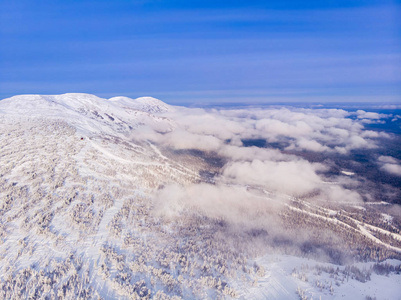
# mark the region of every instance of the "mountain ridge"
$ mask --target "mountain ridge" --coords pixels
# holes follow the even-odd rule
[[[96,96],[96,95],[84,93],[66,93],[64,94],[48,95],[32,94],[17,95],[0,100],[0,105],[7,105],[12,107],[12,104],[18,104],[15,106],[20,107],[26,105],[31,106],[39,103],[30,103],[33,101],[40,101],[39,104],[49,103],[53,103],[71,107],[74,108],[81,106],[98,105],[107,105],[105,104],[115,105],[120,107],[125,106],[130,108],[152,113],[160,113],[172,110],[171,106],[158,99],[151,97],[145,97],[131,98],[123,96],[118,96],[107,99]]]
[[[68,93],[59,95],[17,95],[6,99],[0,100],[0,111],[3,111],[10,115],[37,117],[44,117],[54,119],[62,118],[82,132],[87,134],[102,131],[110,134],[127,133],[142,124],[159,123],[165,123],[166,128],[173,126],[172,121],[167,118],[161,117],[164,113],[174,110],[172,107],[155,98],[149,97],[141,97],[136,99],[116,97],[111,99],[101,98],[91,94],[73,93]]]

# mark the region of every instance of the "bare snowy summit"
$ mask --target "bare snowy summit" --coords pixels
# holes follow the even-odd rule
[[[172,107],[161,101],[152,97],[142,97],[134,99],[120,96],[107,99],[101,98],[91,94],[79,93],[65,93],[67,94],[55,95],[17,95],[0,101],[0,106],[12,111],[17,110],[20,112],[24,110],[35,111],[58,106],[76,110],[85,109],[96,109],[96,108],[105,110],[109,109],[112,110],[118,107],[121,108],[128,108],[150,113],[161,113],[171,111]]]
[[[57,95],[18,95],[0,101],[0,109],[9,114],[14,114],[19,116],[42,117],[64,120],[81,132],[104,132],[110,134],[129,132],[140,124],[159,123],[166,123],[164,127],[169,128],[172,126],[166,118],[162,119],[152,114],[158,114],[172,110],[170,106],[157,99],[150,97],[145,97],[136,99],[132,99],[125,97],[115,97],[111,99],[105,99],[90,94],[72,93]]]
[[[108,100],[117,103],[122,106],[129,108],[151,113],[161,113],[168,112],[172,110],[171,106],[170,106],[158,99],[151,97],[141,97],[134,99],[126,97],[120,96],[116,96],[118,97],[113,97]]]

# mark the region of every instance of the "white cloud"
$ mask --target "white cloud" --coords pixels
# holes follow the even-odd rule
[[[156,123],[143,122],[158,133],[166,133],[162,135],[155,135],[152,139],[175,149],[197,149],[206,151],[229,152],[223,149],[229,140],[230,145],[242,146],[242,139],[263,139],[270,143],[281,142],[292,150],[298,151],[333,152],[345,154],[351,150],[361,148],[375,148],[378,137],[390,137],[380,132],[364,130],[363,120],[353,120],[348,117],[351,113],[336,109],[320,109],[270,108],[264,109],[258,108],[227,110],[212,110],[181,108],[177,108],[164,115],[172,120],[172,124],[163,121]],[[360,115],[375,117],[373,115],[360,111]]]
[[[374,147],[374,145],[370,145],[368,141],[362,137],[361,136],[353,135],[347,141],[346,147],[349,149],[368,148]]]
[[[328,147],[321,144],[314,140],[309,140],[304,138],[297,140],[297,146],[302,149],[317,152],[322,152],[329,151],[332,150]]]
[[[399,115],[395,115],[392,119],[391,121],[394,122],[400,119],[401,119],[401,116]]]
[[[173,219],[177,217],[186,210],[204,215],[210,218],[219,219],[223,219],[231,223],[236,224],[240,223],[250,226],[260,226],[267,222],[266,217],[261,215],[261,212],[270,212],[282,209],[283,200],[279,201],[261,197],[249,193],[245,187],[226,185],[214,185],[201,183],[186,186],[170,185],[161,190],[154,196],[155,210],[156,215],[164,217],[168,219]]]
[[[239,122],[233,121],[221,116],[218,111],[214,110],[210,111],[207,111],[203,109],[195,109],[181,108],[175,113],[170,115],[181,128],[187,131],[195,134],[208,135],[214,136],[220,139],[224,140],[233,138],[234,135],[239,134],[245,131],[247,129]]]
[[[398,164],[386,163],[380,168],[383,170],[389,173],[394,175],[401,176],[401,165]]]
[[[375,131],[367,130],[366,130],[361,133],[361,137],[366,138],[376,138],[380,137],[380,133]]]
[[[269,142],[275,142],[285,140],[290,144],[290,150],[303,150],[320,152],[329,151],[339,151],[342,153],[346,153],[350,150],[358,148],[373,148],[376,142],[373,139],[387,136],[380,133],[373,133],[373,131],[364,134],[364,127],[360,120],[354,120],[347,118],[350,114],[344,110],[314,109],[282,109],[259,109],[227,111],[222,111],[220,114],[233,120],[240,121],[246,130],[240,134],[242,138],[261,138],[265,139]]]
[[[383,118],[380,114],[358,111],[358,115],[363,119],[354,119],[348,118],[351,114],[343,110],[332,109],[260,108],[239,109],[229,110],[177,108],[163,115],[167,119],[162,119],[158,122],[149,122],[144,119],[142,126],[135,131],[136,139],[146,139],[172,149],[195,149],[208,152],[213,152],[226,160],[226,164],[220,171],[217,183],[230,183],[234,185],[257,185],[264,189],[278,193],[297,196],[317,193],[324,199],[331,201],[348,199],[357,202],[361,199],[358,193],[343,188],[341,177],[337,185],[329,186],[323,182],[327,180],[321,174],[329,169],[323,164],[311,163],[294,155],[299,151],[339,153],[345,155],[354,149],[369,149],[378,147],[378,138],[389,136],[377,131],[365,130],[362,121],[368,119]],[[265,140],[269,143],[279,142],[284,149],[276,149],[251,146],[246,148],[241,141],[245,139],[258,139]],[[382,169],[394,174],[398,172],[397,163],[385,158],[379,158]],[[291,156],[285,150],[291,150]],[[350,182],[343,185],[349,186]]]
[[[388,116],[389,115],[383,114],[381,114],[373,112],[367,112],[363,110],[357,110],[356,113],[358,119],[375,119],[377,120],[383,118],[387,118]]]
[[[302,136],[311,134],[313,131],[312,127],[303,121],[297,121],[293,123],[289,123],[274,119],[260,119],[255,124],[255,128],[260,131],[268,135],[280,135],[288,137]]]
[[[378,161],[384,163],[397,164],[398,162],[398,160],[393,157],[389,156],[379,156]]]
[[[318,187],[321,181],[320,177],[316,174],[316,170],[325,170],[324,166],[320,164],[312,164],[304,160],[288,161],[282,161],[278,162],[274,161],[266,161],[254,160],[250,162],[235,162],[227,164],[223,169],[223,177],[234,183],[264,186],[267,190],[294,195],[300,195],[311,192],[314,189]]]
[[[173,131],[162,136],[162,142],[166,145],[170,146],[174,149],[195,149],[203,151],[216,151],[222,146],[222,141],[215,137],[210,135],[206,135],[196,134],[186,131],[182,129],[177,129]]]
[[[377,162],[380,166],[380,169],[390,174],[394,175],[401,176],[401,165],[399,160],[391,156],[379,156]]]
[[[352,190],[346,189],[338,185],[327,185],[323,190],[323,192],[320,197],[324,199],[326,199],[332,202],[333,203],[350,205],[363,202],[362,201],[362,197],[357,192]]]
[[[328,134],[332,135],[334,138],[341,141],[349,137],[350,133],[348,130],[342,128],[332,127],[327,129]]]
[[[229,110],[212,110],[179,108],[164,115],[172,120],[169,129],[162,133],[158,132],[152,134],[150,129],[144,130],[143,136],[172,149],[194,149],[211,152],[225,159],[226,163],[215,178],[215,184],[192,184],[185,186],[169,185],[156,193],[155,200],[157,212],[167,218],[174,218],[187,209],[214,218],[223,218],[233,223],[243,222],[249,224],[253,222],[263,223],[261,218],[257,217],[260,210],[280,207],[280,201],[256,196],[246,189],[251,186],[282,196],[308,197],[310,200],[354,204],[362,201],[362,195],[355,190],[360,186],[358,180],[345,175],[340,175],[333,179],[336,183],[330,182],[324,175],[330,168],[323,163],[312,163],[296,155],[298,151],[347,154],[354,149],[370,149],[378,146],[378,138],[386,137],[383,133],[364,129],[361,119],[350,119],[350,113],[342,110],[320,109],[256,108]],[[284,150],[252,146],[244,147],[242,139],[257,139],[266,140],[268,144],[275,142],[283,143]],[[378,160],[386,171],[398,172],[397,167],[384,165],[395,162],[383,157]],[[361,116],[375,116],[359,112]],[[290,149],[292,154],[287,154]]]
[[[276,161],[291,160],[294,156],[287,155],[282,153],[276,149],[270,149],[255,147],[243,147],[232,145],[225,145],[219,150],[218,154],[225,157],[230,159],[232,161],[248,161],[259,160],[266,161],[264,160]]]

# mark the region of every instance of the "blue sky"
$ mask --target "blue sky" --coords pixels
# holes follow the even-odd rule
[[[205,103],[240,102],[254,103],[302,101],[315,102],[373,101],[401,102],[401,5],[395,1],[354,0],[320,1],[235,1],[118,1],[87,0],[52,1],[0,0],[0,98],[21,94],[57,94],[69,92],[92,93],[105,98],[120,95],[132,97],[153,96],[169,103]]]

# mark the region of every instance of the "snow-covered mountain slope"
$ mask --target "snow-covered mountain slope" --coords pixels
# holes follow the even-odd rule
[[[98,295],[104,298],[132,297],[136,294],[149,297],[150,293],[146,287],[150,284],[150,276],[130,275],[132,285],[125,286],[126,279],[121,279],[119,274],[131,274],[129,264],[142,254],[146,261],[155,259],[158,251],[168,247],[163,227],[155,222],[150,214],[150,192],[162,185],[174,182],[183,184],[198,180],[197,172],[164,157],[155,146],[145,141],[134,143],[131,138],[132,132],[143,126],[160,122],[171,127],[171,121],[151,115],[148,111],[128,112],[115,103],[91,95],[67,94],[58,96],[18,96],[0,101],[0,197],[1,201],[0,214],[1,221],[0,232],[1,241],[0,250],[2,261],[0,265],[0,298],[17,298],[30,295],[75,299],[79,296],[85,298]],[[161,298],[166,289],[161,276],[162,269],[158,269],[155,280]],[[108,271],[109,255],[118,255],[119,270]],[[147,263],[147,268],[160,266],[156,262],[152,264]]]
[[[274,195],[257,187],[226,184],[223,191],[232,196],[238,191],[245,195],[244,202],[255,197],[267,202],[279,202],[285,198],[283,207],[269,206],[256,211],[257,223],[267,219],[280,231],[268,231],[238,222],[232,225],[223,217],[207,217],[198,202],[183,207],[179,187],[204,185],[205,175],[210,181],[210,191],[216,186],[210,174],[218,173],[219,159],[191,149],[169,149],[169,138],[184,139],[201,145],[216,142],[208,133],[203,140],[199,130],[195,135],[182,134],[182,127],[173,135],[167,135],[178,127],[174,112],[178,110],[154,98],[131,99],[124,97],[105,99],[86,94],[65,94],[50,96],[32,95],[16,96],[0,101],[0,299],[50,298],[49,299],[218,299],[237,297],[243,299],[295,299],[307,296],[333,298],[351,295],[356,299],[382,295],[374,289],[375,280],[367,281],[368,275],[382,284],[385,273],[392,277],[385,297],[391,298],[397,294],[397,286],[400,282],[396,260],[373,267],[373,263],[355,265],[352,269],[342,266],[337,270],[335,265],[325,263],[324,268],[316,261],[294,255],[307,255],[313,241],[319,245],[316,255],[323,258],[340,255],[327,241],[333,238],[352,253],[371,253],[387,258],[400,250],[399,235],[389,222],[384,226],[377,220],[374,226],[361,221],[346,211],[337,212],[306,201],[278,194]],[[235,202],[229,202],[224,215],[234,219],[248,213],[243,211],[236,215]],[[202,191],[199,199],[216,210],[220,202],[210,203],[213,194]],[[168,203],[166,210],[176,217],[167,217],[157,204]],[[308,236],[308,244],[298,241],[296,235]],[[282,233],[295,227],[295,235]],[[152,142],[155,134],[163,144]],[[270,254],[281,251],[292,255]],[[164,186],[169,186],[168,193],[163,193]],[[359,292],[360,287],[366,287],[366,292]],[[201,190],[190,190],[194,195]]]
[[[123,97],[113,98],[116,100],[109,100],[88,94],[75,94],[71,93],[60,95],[28,95],[16,96],[0,101],[0,109],[10,115],[15,115],[35,117],[42,117],[54,119],[60,118],[66,120],[79,131],[87,134],[101,131],[111,134],[126,133],[137,127],[141,124],[160,123],[166,128],[172,126],[171,121],[154,114],[158,114],[172,110],[172,108],[159,100],[150,97],[134,99]]]
[[[166,112],[173,111],[172,107],[157,99],[152,97],[141,97],[136,99],[132,99],[127,97],[117,96],[119,97],[113,97],[108,100],[115,103],[121,106],[126,108],[138,110],[151,113],[162,113]]]

